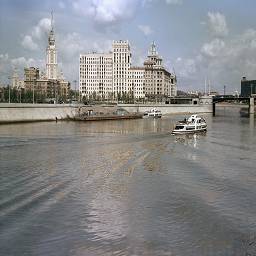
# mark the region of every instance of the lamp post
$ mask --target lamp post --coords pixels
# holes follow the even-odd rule
[[[76,83],[77,85],[77,80],[72,81],[74,82],[75,86],[75,99],[77,102],[77,94],[76,89],[77,91]]]
[[[9,98],[8,102],[10,103],[11,102],[10,95],[10,83],[11,77],[9,75],[8,80],[9,78],[9,83],[8,88],[9,94],[8,98]]]
[[[33,83],[33,105],[34,103],[34,81]]]
[[[225,97],[226,89],[226,85],[224,85],[224,95]]]

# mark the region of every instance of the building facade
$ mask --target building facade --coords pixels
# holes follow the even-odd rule
[[[162,59],[157,52],[155,43],[152,43],[147,58],[142,67],[131,67],[132,59],[129,42],[120,40],[112,42],[112,52],[108,54],[100,54],[96,53],[86,54],[80,54],[79,81],[79,90],[82,97],[90,97],[93,95],[95,97],[116,99],[124,97],[130,97],[138,99],[156,97],[172,97],[177,95],[176,78],[175,74],[170,73],[162,64]]]
[[[241,97],[248,97],[255,96],[256,94],[256,80],[247,80],[246,77],[243,77],[241,81]]]
[[[24,84],[25,90],[33,90],[35,88],[37,81],[39,78],[39,68],[31,67],[27,68],[24,68]]]
[[[148,55],[147,59],[144,63],[145,71],[145,97],[151,98],[152,97],[172,97],[177,95],[176,82],[176,76],[168,71],[166,69],[163,65],[162,63],[162,59],[158,54],[157,52],[155,43],[153,42],[148,53]]]
[[[93,54],[81,54],[80,57],[79,87],[81,98],[86,97],[88,98],[93,97],[91,98],[99,97],[103,99],[108,99],[112,97],[113,91],[113,66],[112,55],[111,53],[107,54],[91,53]]]
[[[129,91],[130,89],[129,94],[132,94],[134,98],[138,99],[142,99],[145,98],[145,68],[143,67],[131,67],[129,70],[129,77],[128,81]]]
[[[128,41],[118,40],[120,41],[113,41],[112,47],[113,63],[113,89],[114,97],[122,96],[125,93],[129,93],[130,90],[131,92],[131,88],[129,88],[128,78],[129,74],[129,70],[131,66],[131,57],[130,46]]]

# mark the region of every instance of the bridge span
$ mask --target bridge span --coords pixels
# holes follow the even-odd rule
[[[245,102],[247,103],[249,107],[248,108],[248,113],[250,114],[254,114],[255,112],[255,100],[256,98],[252,97],[239,97],[221,96],[217,96],[213,97],[212,105],[213,109],[213,116],[215,116],[216,108],[216,104],[222,102]]]

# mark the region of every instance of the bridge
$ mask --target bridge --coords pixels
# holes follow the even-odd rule
[[[215,116],[215,114],[216,104],[222,102],[245,102],[249,105],[248,112],[250,114],[254,114],[255,112],[255,98],[251,97],[237,97],[228,95],[224,96],[226,95],[222,96],[215,96],[214,95],[212,104],[213,108],[213,116]]]

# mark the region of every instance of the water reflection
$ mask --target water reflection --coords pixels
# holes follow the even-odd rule
[[[190,146],[196,149],[198,146],[198,141],[202,138],[206,136],[207,136],[207,132],[203,132],[201,133],[195,133],[179,135],[174,135],[175,137],[175,142],[177,143],[181,143],[181,144]]]
[[[171,136],[170,131],[175,122],[185,116],[168,116],[161,119],[144,119],[123,121],[38,123],[0,126],[0,214],[0,246],[2,255],[166,255],[217,255],[221,256],[234,255],[233,250],[234,241],[240,241],[245,234],[256,232],[256,205],[255,201],[256,191],[255,166],[256,162],[255,118],[240,118],[239,112],[228,114],[229,109],[214,118],[205,114],[208,126],[207,133],[181,135]]]

